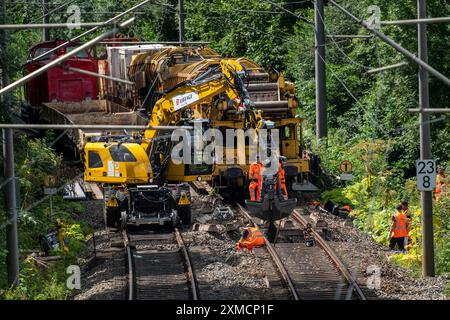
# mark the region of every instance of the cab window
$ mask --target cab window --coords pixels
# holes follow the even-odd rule
[[[39,47],[35,49],[33,54],[32,57],[32,58],[36,58],[51,50],[53,48],[45,47]],[[48,54],[38,59],[37,60],[37,61],[48,60],[51,58],[54,53]]]
[[[290,140],[291,138],[291,128],[288,126],[286,126],[282,129],[284,129],[283,132],[283,138],[287,140]]]
[[[88,153],[88,160],[89,168],[102,168],[103,166],[103,164],[98,152],[90,151]]]
[[[85,59],[89,58],[89,56],[87,50],[83,50],[79,52],[75,55],[75,57]],[[67,47],[66,52],[68,53],[72,51],[78,47]]]
[[[109,149],[112,159],[116,162],[135,162],[137,161],[133,154],[128,150],[128,148],[122,145],[114,145],[109,148]]]

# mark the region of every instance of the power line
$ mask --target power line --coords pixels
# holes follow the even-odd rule
[[[338,44],[334,39],[333,37],[329,37],[335,45],[338,50],[339,51],[353,64],[359,67],[364,69],[369,70],[372,68],[368,66],[366,66],[357,62],[348,56]],[[324,26],[327,33],[330,34],[329,29],[327,29],[326,25],[322,16],[319,11],[318,15]]]
[[[297,4],[301,4],[309,2],[311,2],[311,0],[305,0],[301,1],[298,1],[285,3],[283,4],[284,6]]]
[[[41,21],[43,18],[48,16],[54,12],[55,12],[66,6],[67,6],[75,2],[77,0],[70,0],[62,4],[56,8],[49,11],[45,14],[43,15],[39,18],[32,21],[31,24],[38,22],[36,21]]]
[[[298,15],[293,12],[270,0],[263,0],[268,3],[269,3],[274,6],[288,13],[305,22],[312,26],[314,26],[314,23],[308,20],[302,16]]]
[[[379,38],[399,52],[410,60],[414,62],[422,68],[427,71],[433,75],[448,86],[450,86],[450,79],[448,78],[440,72],[408,50],[403,47],[383,33],[374,28],[372,28],[362,19],[357,17],[350,12],[345,8],[337,3],[333,0],[327,0],[339,9],[343,13],[354,21],[361,25],[368,30],[373,33]]]
[[[335,73],[325,60],[320,55],[320,57],[324,62],[327,67],[332,73],[332,74],[341,84],[348,93],[355,101],[365,112],[366,114],[370,114],[369,112],[356,97],[348,88],[344,81],[338,76]],[[253,30],[260,33],[267,34],[267,32],[258,29],[244,24],[240,24],[242,25],[249,29]],[[212,18],[218,18],[227,20],[228,22],[235,23],[235,21],[230,20],[226,18],[221,17],[217,17],[209,16]],[[292,40],[277,36],[273,35],[272,36],[279,39],[280,39],[284,41],[289,40],[292,42]],[[371,122],[376,122],[375,119],[370,119],[373,121]],[[386,130],[381,130],[384,131]]]

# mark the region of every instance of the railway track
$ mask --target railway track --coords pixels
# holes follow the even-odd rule
[[[365,300],[367,299],[349,271],[320,234],[315,231],[312,231],[317,245],[313,247],[307,247],[304,242],[303,237],[302,230],[308,222],[296,209],[291,216],[296,223],[296,226],[286,231],[284,238],[287,240],[273,244],[266,239],[266,248],[271,258],[286,286],[289,292],[290,298],[296,300],[318,300],[322,299],[331,300],[350,299]],[[257,227],[257,224],[245,208],[237,203],[237,209],[248,221]]]
[[[191,262],[188,251],[179,230],[176,227],[173,232],[164,233],[147,231],[123,232],[125,246],[127,253],[128,275],[128,300],[199,300],[199,294],[194,271]]]

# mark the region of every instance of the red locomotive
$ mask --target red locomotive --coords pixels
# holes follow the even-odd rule
[[[27,83],[25,87],[25,101],[22,105],[22,114],[25,120],[32,123],[39,121],[40,110],[43,103],[52,102],[78,102],[86,100],[96,100],[98,96],[98,81],[96,77],[90,76],[67,70],[61,67],[56,67],[51,69]],[[37,44],[31,47],[29,51],[28,61],[24,66],[24,75],[30,73],[72,50],[80,44],[74,43],[66,47],[57,50],[34,61],[31,60],[36,58],[65,42],[64,40],[54,40]],[[98,73],[98,65],[97,61],[87,49],[65,61],[63,65]]]

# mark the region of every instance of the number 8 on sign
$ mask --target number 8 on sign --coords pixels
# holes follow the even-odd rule
[[[436,167],[435,160],[416,160],[417,180],[417,189],[421,191],[431,191],[435,189],[436,185]]]

